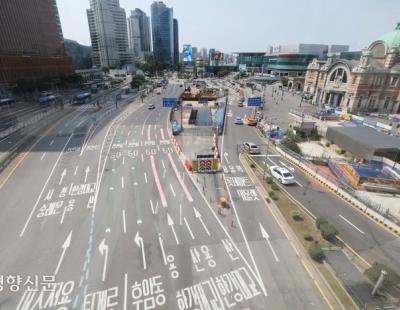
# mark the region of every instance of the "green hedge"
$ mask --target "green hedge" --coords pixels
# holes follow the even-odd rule
[[[321,247],[319,244],[312,243],[309,247],[308,250],[310,257],[314,260],[320,262],[324,259],[325,256]]]

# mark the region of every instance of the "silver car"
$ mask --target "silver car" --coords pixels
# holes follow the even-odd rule
[[[261,152],[260,148],[257,144],[250,142],[245,142],[243,145],[244,149],[250,154],[254,155],[262,153]]]

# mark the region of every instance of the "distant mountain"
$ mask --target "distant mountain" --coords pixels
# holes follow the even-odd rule
[[[75,41],[67,39],[65,39],[64,42],[65,48],[68,55],[72,58],[75,69],[88,69],[92,68],[92,48],[93,47],[89,46],[82,45]]]

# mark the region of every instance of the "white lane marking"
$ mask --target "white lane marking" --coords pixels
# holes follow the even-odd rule
[[[46,154],[46,152],[44,152],[43,155],[42,155],[40,160],[42,161],[44,158]]]
[[[157,214],[158,207],[159,203],[158,199],[155,207],[155,214]]]
[[[151,157],[150,157],[153,174],[160,197],[163,207],[167,207],[168,206],[163,188],[162,189],[161,183],[159,179],[158,174],[155,163],[154,157],[151,154]]]
[[[269,160],[273,165],[277,166],[277,164],[272,160],[268,157],[267,156],[267,160]]]
[[[229,166],[230,163],[228,159],[229,154],[226,152],[225,151],[224,156],[226,161]]]
[[[129,137],[131,133],[131,130],[130,130],[127,135]]]
[[[60,224],[63,224],[65,216],[66,211],[66,207],[65,206],[63,212],[60,222]]]
[[[54,141],[54,138],[50,143],[49,145],[51,145],[49,146],[53,145]]]
[[[176,197],[176,195],[173,187],[172,184],[169,184],[171,191],[174,197]]]
[[[166,169],[165,164],[163,160],[161,160],[162,167],[165,169]]]
[[[355,225],[347,219],[340,214],[339,215],[340,219],[341,218],[351,226],[362,234],[364,235],[365,233]]]
[[[153,216],[155,213],[155,212],[152,200],[150,200],[150,204]]]
[[[125,163],[125,157],[124,155],[122,162],[123,166]]]
[[[147,175],[145,171],[144,173],[145,183],[148,183]]]
[[[279,259],[274,249],[270,240],[270,236],[269,235],[266,231],[264,227],[263,227],[261,223],[259,223],[260,228],[263,238],[267,241],[268,245],[272,252],[276,262],[279,262]]]
[[[75,168],[74,175],[77,175],[78,169],[79,166],[76,166]]]
[[[123,224],[123,230],[125,234],[126,232],[126,221],[125,210],[122,210]]]
[[[125,177],[121,176],[121,186],[123,190],[124,188],[124,178]]]
[[[42,196],[44,191],[48,184],[54,172],[56,167],[62,156],[65,150],[73,135],[71,134],[69,138],[64,146],[57,159],[45,183],[39,195],[35,204],[32,209],[28,218],[20,234],[20,237],[22,237],[33,215]]]
[[[184,220],[184,221],[187,228],[192,239],[194,240],[195,238],[191,229],[185,217]]]
[[[280,160],[280,164],[283,166],[284,166],[292,172],[296,171],[295,170],[294,168],[287,164],[281,161]]]
[[[160,246],[163,258],[164,264],[165,265],[169,264],[168,263],[166,257],[165,250],[163,244],[163,240],[161,236],[161,234],[160,232],[158,237],[160,245]]]
[[[125,274],[124,279],[124,304],[123,309],[126,310],[127,310],[127,297],[128,281],[128,276],[129,275]]]
[[[295,183],[299,185],[300,187],[304,187],[303,186],[300,182],[296,180]]]
[[[141,158],[142,164],[144,162],[144,158],[143,154],[141,154]]]
[[[67,249],[70,247],[72,234],[72,230],[71,230],[65,241],[62,246],[63,251],[62,252],[61,256],[57,265],[54,275],[57,275],[60,268],[65,255]]]

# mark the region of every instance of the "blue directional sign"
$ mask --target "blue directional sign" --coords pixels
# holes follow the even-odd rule
[[[177,98],[163,98],[163,107],[169,108],[173,108],[177,106]]]
[[[248,98],[248,102],[247,104],[249,107],[252,106],[258,107],[261,106],[262,101],[261,97],[250,97],[252,98]]]

